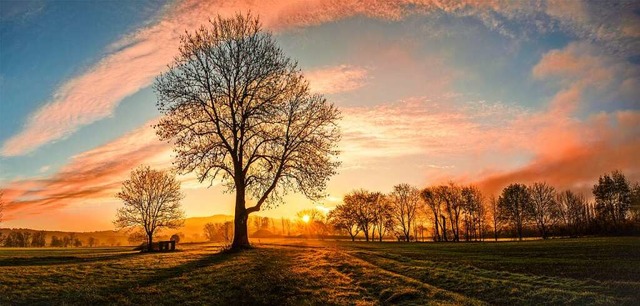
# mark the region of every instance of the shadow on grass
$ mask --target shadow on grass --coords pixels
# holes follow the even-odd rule
[[[79,286],[70,283],[67,290],[59,291],[46,298],[32,296],[20,301],[13,300],[13,304],[31,305],[36,304],[67,304],[76,305],[99,304],[144,304],[171,305],[189,303],[203,304],[230,305],[297,305],[301,297],[296,280],[291,278],[290,261],[283,254],[259,248],[254,248],[237,252],[223,252],[198,256],[198,258],[173,267],[155,269],[152,273],[142,276],[130,275],[120,279],[116,276],[112,279],[96,285],[87,284]],[[146,254],[135,253],[126,256],[146,256]]]
[[[48,266],[53,265],[74,264],[89,263],[118,260],[143,255],[139,252],[127,252],[129,253],[114,254],[99,256],[84,257],[80,256],[51,256],[29,257],[20,257],[0,259],[0,267],[7,266]]]

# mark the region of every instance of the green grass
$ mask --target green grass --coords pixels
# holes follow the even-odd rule
[[[422,305],[463,304],[509,304],[513,305],[576,304],[634,305],[640,302],[640,238],[599,238],[589,239],[488,243],[380,243],[320,241],[264,240],[256,248],[240,253],[219,253],[220,247],[208,244],[182,245],[180,252],[141,254],[125,248],[66,249],[62,248],[16,249],[0,248],[0,304],[119,304],[306,305],[365,305],[388,304]]]

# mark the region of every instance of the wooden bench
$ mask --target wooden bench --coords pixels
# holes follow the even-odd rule
[[[170,241],[159,241],[158,244],[158,250],[162,252],[165,251],[175,251],[175,241],[168,240]]]

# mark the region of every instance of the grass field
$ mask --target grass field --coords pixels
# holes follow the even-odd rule
[[[0,304],[160,304],[265,305],[346,304],[350,305],[401,304],[508,304],[512,305],[575,304],[640,305],[640,238],[590,238],[541,241],[487,243],[381,243],[283,240],[261,241],[256,248],[240,253],[218,253],[220,247],[209,244],[182,245],[180,251],[169,253],[140,254],[127,248],[59,249],[0,249]]]

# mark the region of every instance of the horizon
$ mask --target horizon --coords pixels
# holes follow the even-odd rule
[[[122,203],[115,196],[133,169],[142,164],[165,170],[171,166],[172,146],[159,140],[151,126],[161,117],[151,85],[176,55],[180,34],[206,24],[209,18],[250,11],[259,17],[286,55],[297,61],[313,93],[322,94],[342,112],[340,154],[341,165],[328,184],[327,197],[316,203],[298,194],[288,195],[281,206],[251,214],[274,218],[294,218],[300,210],[318,208],[333,209],[349,191],[361,188],[386,193],[402,182],[421,188],[451,182],[477,185],[487,198],[511,183],[547,182],[559,190],[570,189],[589,197],[600,175],[619,169],[632,182],[640,181],[640,102],[640,4],[632,2],[612,3],[594,1],[439,4],[396,1],[380,3],[345,2],[243,1],[223,5],[217,2],[177,1],[96,2],[0,1],[0,189],[4,190],[5,207],[0,227],[84,232],[114,230],[113,220]],[[192,174],[179,176],[186,197],[181,202],[188,218],[233,214],[234,195],[217,182],[200,182]]]

